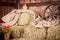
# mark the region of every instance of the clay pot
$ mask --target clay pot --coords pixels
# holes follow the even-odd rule
[[[9,33],[5,33],[4,36],[4,40],[9,40],[10,38],[10,34]]]

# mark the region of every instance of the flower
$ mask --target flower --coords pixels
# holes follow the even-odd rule
[[[5,30],[9,30],[10,28],[10,26],[9,25],[5,25],[3,26]]]
[[[3,33],[9,33],[10,34],[11,33],[10,26],[8,25],[4,25],[3,28]]]

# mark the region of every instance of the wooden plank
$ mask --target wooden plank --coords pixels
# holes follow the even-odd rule
[[[2,13],[2,7],[0,5],[0,24],[2,22],[1,18],[3,14]]]
[[[4,2],[11,3],[16,3],[17,0],[0,0],[0,2]]]
[[[0,2],[0,6],[10,6],[15,7],[17,5],[13,3],[1,2]]]
[[[20,0],[20,3],[35,3],[46,2],[56,1],[60,1],[58,0]]]
[[[35,3],[20,3],[20,5],[25,4],[27,4],[29,6],[41,6],[52,5],[50,4],[55,5],[60,5],[60,1],[53,1],[49,2],[45,2]]]

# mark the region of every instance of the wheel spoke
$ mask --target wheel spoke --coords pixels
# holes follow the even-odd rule
[[[54,11],[50,8],[48,9],[52,12]]]

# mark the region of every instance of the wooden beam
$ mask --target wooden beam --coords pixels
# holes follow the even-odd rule
[[[16,7],[18,10],[19,1],[20,0],[16,0]]]
[[[15,4],[17,0],[0,0],[0,2],[2,2],[13,3]]]
[[[35,3],[25,3],[28,5],[29,6],[41,6],[52,5],[50,4],[55,5],[60,5],[60,1],[53,1],[49,2],[45,2]],[[21,5],[24,4],[26,4],[24,3],[20,3]]]
[[[0,6],[10,6],[15,7],[17,5],[13,3],[1,2],[0,2]]]

